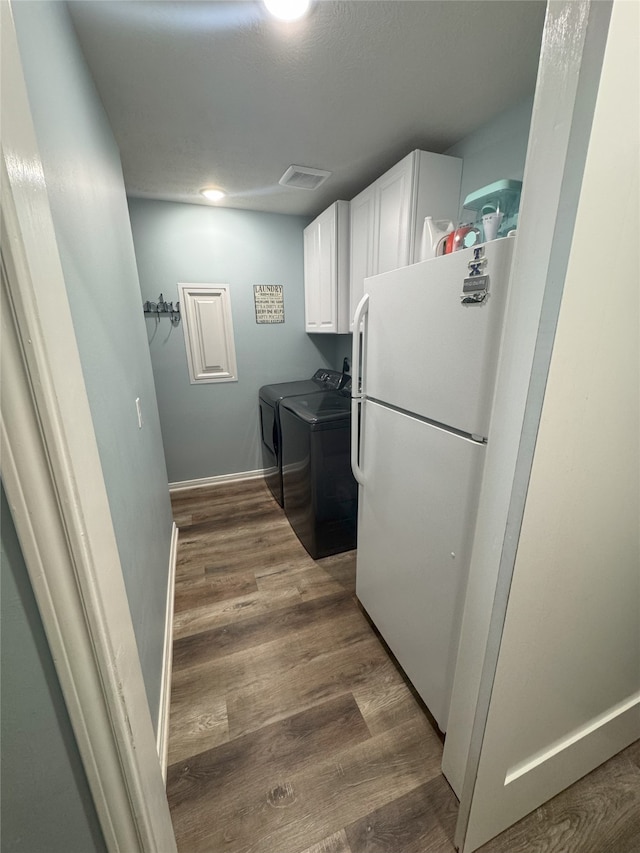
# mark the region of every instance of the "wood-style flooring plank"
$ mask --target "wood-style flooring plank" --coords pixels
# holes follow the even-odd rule
[[[373,677],[361,685],[354,686],[353,690],[354,696],[372,734],[377,734],[393,728],[423,713],[422,707],[408,689],[401,675],[396,670],[392,665],[384,669],[383,677]]]
[[[375,637],[369,637],[350,646],[316,658],[281,674],[272,676],[267,683],[229,692],[227,699],[230,738],[267,724],[286,715],[349,690],[355,692],[361,687],[372,682],[381,682],[396,676],[393,665],[381,649]]]
[[[233,692],[269,690],[271,684],[287,678],[291,679],[300,674],[300,669],[332,655],[337,651],[352,656],[355,648],[364,641],[371,641],[371,636],[364,620],[356,620],[348,613],[301,629],[292,636],[286,636],[227,655],[188,666],[174,673],[172,685],[172,703],[175,710],[182,703],[186,708],[195,707],[201,700],[206,703],[212,693],[227,696]]]
[[[345,587],[337,581],[333,579],[329,573],[315,566],[307,566],[303,568],[296,568],[289,564],[285,564],[274,568],[256,571],[255,576],[258,587],[261,591],[275,591],[295,587],[303,600],[307,600],[337,593],[344,593]]]
[[[345,593],[341,592],[334,595],[303,602],[235,623],[230,624],[177,640],[174,644],[173,655],[174,671],[208,660],[268,642],[306,627],[315,621],[319,622],[324,618],[332,618],[354,610],[353,600]]]
[[[307,848],[301,853],[352,853],[344,829],[340,831]]]
[[[232,853],[297,853],[337,832],[355,817],[362,816],[437,776],[439,772],[440,752],[434,749],[426,721],[421,719],[342,750],[295,773],[274,776],[267,790],[248,787],[240,801],[226,807],[212,809],[210,815],[202,814],[196,825],[190,820],[182,822],[179,814],[173,817],[180,850],[189,853],[224,850]]]
[[[195,508],[188,510],[173,511],[176,524],[178,515],[189,518],[181,528],[183,536],[188,543],[194,536],[205,535],[217,532],[223,535],[230,535],[237,530],[249,531],[255,526],[256,530],[265,530],[276,529],[287,524],[287,519],[281,508],[277,506],[269,506],[265,500],[257,502],[246,502],[240,505],[230,505],[217,507],[199,511]]]
[[[173,519],[175,523],[179,530],[190,526],[192,522],[192,513],[187,511],[180,511],[176,512],[174,509],[173,513]]]
[[[327,573],[344,588],[354,593],[356,589],[356,551],[354,550],[329,556],[316,561],[317,566]]]
[[[248,619],[285,607],[302,600],[298,589],[292,586],[291,588],[268,592],[263,591],[210,603],[200,604],[187,610],[176,612],[174,618],[174,636],[175,640],[244,619]]]
[[[215,576],[204,576],[176,581],[175,590],[174,608],[176,613],[193,608],[235,598],[257,592],[259,588],[255,574],[251,571],[241,573],[234,573],[230,578],[223,578]]]
[[[289,546],[293,559],[299,555],[298,540],[292,537],[292,531],[288,529],[284,519],[279,519],[276,523],[258,522],[253,524],[237,525],[220,529],[216,525],[204,524],[185,528],[180,531],[180,546],[178,560],[180,566],[190,563],[196,564],[228,558],[236,553],[241,554],[249,560],[259,557],[264,551],[277,547]]]
[[[221,535],[230,534],[239,529],[249,530],[254,526],[268,528],[286,524],[286,517],[280,507],[276,505],[270,505],[267,499],[257,501],[246,501],[242,504],[234,504],[198,511],[194,509],[189,515],[189,521],[182,525],[183,534],[191,539],[193,536],[212,533],[216,533]],[[187,513],[182,512],[183,517]],[[178,523],[174,514],[174,520]]]
[[[168,784],[171,790],[170,804],[175,821],[181,825],[187,825],[190,821],[197,822],[204,801],[215,801],[217,814],[230,810],[247,797],[258,796],[271,788],[274,779],[287,778],[315,761],[324,760],[347,746],[367,740],[371,736],[352,696],[345,694],[220,746],[170,766],[168,770]]]
[[[640,768],[640,739],[629,746],[625,751],[628,757]]]
[[[275,501],[267,489],[256,491],[253,486],[251,491],[247,486],[243,494],[233,493],[225,487],[212,487],[202,491],[201,496],[186,493],[172,494],[171,499],[172,509],[174,516],[181,513],[192,513],[197,523],[208,518],[214,519],[227,517],[231,514],[235,514],[241,519],[241,511],[245,509],[249,511],[257,507],[263,507],[266,515],[284,515],[284,511]]]
[[[171,701],[168,758],[169,765],[229,741],[226,698],[209,690],[199,695],[198,701],[190,702]]]
[[[249,566],[256,569],[276,566],[284,563],[295,562],[300,566],[314,567],[316,565],[289,528],[282,521],[282,529],[275,525],[265,530],[255,529],[248,532],[238,529],[226,536],[218,533],[215,547],[209,547],[205,566],[208,573],[219,571],[226,572],[239,566],[245,569]]]
[[[458,808],[456,799],[443,777],[439,775],[426,783],[391,801],[346,827],[345,832],[351,853],[390,853],[397,850],[403,853],[455,853],[455,848],[451,840],[455,829]]]
[[[318,640],[318,631],[314,629],[298,634],[294,640],[279,641],[185,669],[174,677],[171,701],[171,732],[179,733],[170,739],[170,746],[175,745],[175,752],[171,752],[173,762],[229,740],[227,704],[234,691],[253,692],[269,691],[275,682],[285,680],[300,663],[329,655],[335,647],[344,651],[363,640],[362,630],[348,618],[331,622],[331,631],[323,631],[327,643]],[[212,696],[224,696],[224,724],[216,724],[211,715]],[[253,727],[246,725],[246,732]]]
[[[265,569],[295,562],[301,567],[305,566],[312,568],[315,564],[289,529],[281,532],[277,530],[262,532],[256,531],[234,531],[233,535],[215,532],[209,532],[195,535],[182,543],[177,562],[176,575],[177,579],[189,574],[199,573],[228,575],[235,571],[245,572],[249,569]]]
[[[174,512],[194,508],[199,511],[205,511],[214,507],[241,503],[245,500],[270,499],[271,495],[264,481],[260,478],[254,478],[220,483],[198,488],[175,490],[171,492],[171,502]]]
[[[242,501],[221,502],[204,505],[193,504],[179,507],[172,505],[174,521],[178,515],[190,515],[191,521],[185,528],[184,533],[190,535],[210,532],[216,529],[230,530],[234,527],[246,529],[254,524],[261,528],[267,529],[275,527],[287,522],[285,513],[270,497],[247,498]]]

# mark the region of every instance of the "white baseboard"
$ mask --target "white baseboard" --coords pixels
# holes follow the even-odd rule
[[[165,621],[162,675],[157,730],[157,749],[163,776],[166,784],[166,779],[168,752],[172,665],[174,604],[178,537],[178,528],[174,522],[172,528],[170,551]]]
[[[191,480],[169,483],[169,488],[170,492],[174,492],[189,489],[200,488],[227,482],[254,479],[264,476],[264,469],[257,469],[252,471],[241,472]]]

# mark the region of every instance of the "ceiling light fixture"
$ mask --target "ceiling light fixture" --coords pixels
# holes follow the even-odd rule
[[[310,0],[263,0],[268,11],[275,17],[284,21],[293,21],[302,18],[308,11],[310,7]]]
[[[225,193],[221,190],[216,188],[204,188],[199,192],[207,199],[214,202],[218,201],[225,197]]]

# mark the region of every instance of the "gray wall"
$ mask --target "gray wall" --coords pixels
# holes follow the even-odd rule
[[[170,483],[262,469],[258,429],[258,389],[263,384],[307,378],[319,367],[334,365],[336,343],[334,335],[307,335],[304,331],[304,306],[302,230],[309,220],[297,217],[130,198],[130,213],[143,300],[157,301],[160,291],[169,302],[178,299],[177,283],[229,283],[239,378],[233,383],[190,385],[182,324],[173,329],[168,319],[146,321]],[[282,284],[284,289],[285,324],[256,325],[252,290],[255,284]]]
[[[152,717],[155,724],[159,706],[169,552],[172,521],[155,393],[139,293],[134,252],[118,149],[83,59],[63,2],[20,2],[13,5],[18,39],[36,131],[40,148],[67,289],[108,496]],[[145,427],[139,431],[134,399],[140,397]]]
[[[0,571],[1,579],[0,600],[1,698],[0,729],[2,756],[0,781],[3,853],[99,853],[106,850],[43,628],[4,491],[0,489]]]
[[[455,144],[444,153],[464,159],[463,167],[460,204],[469,193],[500,179],[511,179],[522,180],[524,170],[533,102],[533,95],[506,111]]]

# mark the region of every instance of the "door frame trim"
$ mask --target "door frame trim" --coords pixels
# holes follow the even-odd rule
[[[10,4],[2,2],[2,225],[2,412],[1,423],[3,483],[105,841],[107,850],[122,853],[172,853],[176,846],[110,512],[67,296],[45,181],[30,110]]]
[[[502,451],[503,459],[488,456],[483,479],[497,482],[500,466],[510,473],[504,513],[494,514],[490,535],[495,548],[499,548],[493,585],[493,607],[480,638],[477,628],[473,643],[484,650],[480,681],[475,697],[474,714],[454,841],[457,850],[468,850],[468,832],[482,747],[489,711],[529,483],[561,300],[569,258],[613,0],[548,0],[525,170],[519,229],[510,279],[528,291],[528,302],[512,300],[512,315],[527,307],[527,354],[530,364],[522,407],[509,384],[523,379],[510,367],[496,385],[494,410],[509,401],[513,425],[518,417],[519,427],[507,437],[512,450]],[[523,349],[522,339],[515,342],[514,322],[503,340],[504,352],[515,345]],[[504,319],[509,329],[509,315]]]

